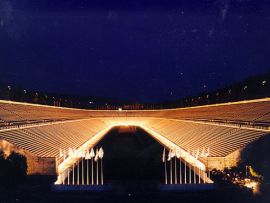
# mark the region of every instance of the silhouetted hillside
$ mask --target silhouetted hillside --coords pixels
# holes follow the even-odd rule
[[[238,101],[270,97],[270,70],[268,73],[248,78],[245,80],[214,91],[203,93],[193,97],[184,98],[173,101],[166,101],[159,103],[152,104],[148,103],[143,104],[109,98],[97,98],[89,96],[73,95],[54,93],[47,93],[35,91],[30,91],[26,90],[22,87],[13,87],[0,83],[0,99],[7,100],[40,104],[56,106],[91,109],[116,109],[120,108],[127,109],[154,109],[169,108],[184,107],[202,105],[220,103]]]

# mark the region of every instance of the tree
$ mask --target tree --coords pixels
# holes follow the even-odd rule
[[[2,150],[0,150],[0,181],[1,179],[0,183],[0,187],[3,187],[7,185],[8,181],[8,175],[7,175],[9,172],[9,163],[5,158],[5,156]]]
[[[10,164],[10,168],[13,180],[12,182],[16,184],[18,184],[22,182],[25,178],[27,174],[27,165],[26,158],[25,156],[15,152],[12,152],[7,158]]]

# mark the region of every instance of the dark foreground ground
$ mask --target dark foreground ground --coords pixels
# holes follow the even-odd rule
[[[0,202],[59,202],[95,202],[99,203],[108,202],[117,202],[121,203],[130,202],[141,202],[145,203],[152,202],[194,202],[241,203],[263,203],[270,202],[270,198],[267,197],[267,194],[258,196],[253,195],[252,193],[242,189],[218,187],[217,190],[205,192],[190,192],[186,193],[182,192],[160,192],[157,186],[163,182],[163,166],[161,160],[161,156],[163,147],[143,131],[139,129],[134,133],[127,132],[119,134],[117,128],[108,134],[98,145],[98,148],[102,146],[105,152],[104,157],[104,180],[106,184],[111,184],[113,187],[112,191],[100,193],[88,192],[59,192],[55,193],[50,191],[50,186],[54,181],[56,177],[38,176],[29,176],[24,184],[20,186],[17,190],[8,194],[3,194],[0,198]]]

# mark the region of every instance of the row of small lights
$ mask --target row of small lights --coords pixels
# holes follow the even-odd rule
[[[11,86],[7,86],[8,90],[10,91],[12,89]],[[26,94],[27,92],[24,88],[23,92]],[[93,104],[95,102],[90,101],[89,104]],[[45,94],[46,95],[44,95],[47,100],[48,96]],[[38,96],[38,94],[36,91],[35,95]],[[55,97],[52,97],[53,100],[55,100]],[[66,99],[65,101],[67,101]],[[79,103],[80,105],[80,102]]]
[[[260,83],[264,86],[265,86],[267,82],[268,81],[264,80]],[[12,89],[10,85],[6,87],[9,89],[10,91]],[[245,85],[244,88],[244,90],[247,89],[247,85]],[[24,93],[27,93],[26,89],[25,91],[24,89]],[[94,103],[90,101],[89,103],[91,104]],[[229,91],[231,91],[230,89]],[[38,94],[37,92],[36,94]]]
[[[261,82],[261,85],[264,86],[266,85],[267,81],[265,80]],[[247,90],[248,86],[246,84],[243,89],[244,91]],[[232,90],[230,88],[228,91],[228,94],[231,94]],[[207,100],[210,96],[208,93],[206,96]],[[218,93],[217,91],[216,96],[219,96],[219,92]],[[199,101],[202,97],[200,96],[198,97]],[[192,98],[191,101],[194,101],[194,98]],[[188,101],[186,98],[186,103]]]
[[[266,79],[265,81],[264,79],[261,83],[262,86],[265,86],[267,83]],[[246,84],[243,89],[244,91],[247,90],[248,86]],[[7,86],[8,90],[10,91],[12,89],[11,86]],[[228,94],[231,94],[232,90],[230,88],[228,91]],[[208,93],[206,96],[207,100],[208,99],[210,95]],[[94,103],[93,101],[89,101],[89,104],[93,104]],[[27,91],[24,89],[25,90],[23,90],[26,95]],[[218,93],[217,91],[216,96],[219,96],[219,92]],[[199,101],[202,97],[200,96],[198,97]],[[122,111],[122,108],[117,109],[120,111]],[[36,93],[35,93],[37,97],[38,95],[37,91]],[[194,101],[194,98],[192,98],[191,101]],[[47,97],[49,96],[45,95],[46,98],[49,98]],[[188,102],[188,99],[186,99],[186,102]],[[55,99],[55,97],[52,98]],[[65,101],[67,101],[66,99]],[[80,102],[79,103],[80,105]]]

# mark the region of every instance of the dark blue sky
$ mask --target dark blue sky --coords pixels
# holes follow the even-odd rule
[[[203,0],[199,1],[191,0],[153,0],[147,1],[139,0],[135,1],[127,0],[95,0],[91,1],[75,0],[45,0],[41,1],[31,0],[0,0],[0,81],[10,85],[22,85],[28,89],[52,92],[80,94],[102,97],[122,98],[137,101],[160,101],[166,99],[175,99],[215,89],[256,74],[267,72],[270,68],[270,4],[263,0]]]

